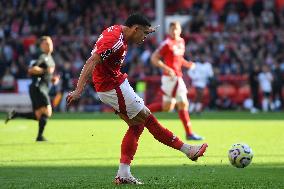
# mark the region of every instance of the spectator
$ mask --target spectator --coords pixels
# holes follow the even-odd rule
[[[273,77],[267,64],[262,66],[262,71],[260,72],[258,76],[258,80],[260,84],[260,88],[262,92],[263,96],[262,103],[262,109],[265,113],[266,112],[269,110],[269,106],[271,110],[274,110],[274,106],[272,101],[271,99],[272,85]]]
[[[195,112],[199,114],[200,114],[203,109],[203,100],[205,89],[209,82],[209,81],[213,76],[213,72],[212,65],[208,62],[196,62],[195,67],[196,68],[190,69],[188,70],[188,74],[190,77],[192,81],[192,84],[196,91],[196,97],[193,102],[192,101],[189,105],[190,108],[189,109],[190,112]]]
[[[275,104],[275,108],[280,109],[282,109],[284,105],[282,93],[283,81],[283,72],[281,72],[280,68],[280,64],[275,62],[273,72],[273,76],[272,91],[273,103]]]
[[[2,91],[9,92],[13,92],[16,88],[15,84],[16,82],[15,78],[11,73],[9,68],[7,68],[3,77],[2,76],[1,87]]]
[[[257,113],[260,108],[259,103],[259,94],[258,96],[259,89],[259,85],[258,76],[260,72],[260,68],[258,64],[256,63],[255,63],[252,68],[249,75],[249,81],[251,94],[253,101],[253,107],[251,109],[251,113]]]
[[[63,71],[65,61],[70,62],[72,77],[76,77],[85,60],[90,54],[89,50],[93,46],[99,32],[109,25],[122,22],[130,13],[135,11],[142,12],[151,18],[155,19],[154,1],[146,0],[96,1],[88,0],[81,1],[77,0],[68,1],[64,0],[50,0],[46,1],[38,0],[29,0],[25,1],[0,1],[0,72],[2,76],[8,66],[15,78],[27,78],[26,70],[30,60],[35,58],[37,52],[35,41],[37,35],[51,35],[54,40],[54,45],[58,50],[53,54],[56,62],[58,62],[59,71]],[[215,1],[194,1],[186,6],[182,6],[184,1],[165,0],[166,4],[173,5],[166,9],[166,14],[185,14],[191,18],[190,22],[184,25],[183,31],[186,44],[186,51],[185,56],[197,62],[204,55],[211,58],[211,62],[214,68],[222,71],[216,77],[223,75],[231,75],[250,74],[249,69],[256,61],[259,65],[263,61],[271,66],[283,60],[284,35],[283,14],[278,8],[273,1],[256,0],[250,3],[243,0],[229,1],[220,9],[214,9]],[[160,72],[150,64],[149,55],[158,46],[154,36],[151,41],[138,48],[130,48],[125,61],[124,71],[128,73],[133,71],[129,63],[138,60],[143,74],[135,74],[135,78],[139,80],[150,75]],[[145,6],[137,6],[142,4]],[[214,80],[219,78],[211,78]]]

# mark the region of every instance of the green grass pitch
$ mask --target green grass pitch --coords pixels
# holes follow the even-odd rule
[[[219,113],[206,113],[200,116],[192,116],[192,123],[195,131],[199,134],[205,136],[209,147],[206,154],[196,162],[192,162],[181,153],[165,146],[156,141],[146,129],[141,137],[137,153],[132,165],[132,174],[142,180],[145,184],[141,186],[115,186],[112,182],[117,170],[119,161],[121,140],[127,128],[125,123],[112,114],[56,114],[48,123],[45,135],[49,141],[45,143],[38,143],[34,141],[37,131],[37,122],[21,119],[15,120],[6,125],[1,120],[0,125],[0,188],[32,188],[36,189],[43,188],[284,188],[284,112],[252,115],[246,112],[221,112]],[[238,169],[231,166],[228,161],[227,152],[231,145],[237,142],[245,142],[251,147],[254,153],[254,158],[251,165],[243,169]],[[176,113],[156,114],[161,123],[183,139],[185,133]],[[0,118],[4,119],[4,114],[0,114]],[[199,142],[191,142],[196,144]]]

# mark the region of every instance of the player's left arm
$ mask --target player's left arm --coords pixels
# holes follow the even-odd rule
[[[34,76],[36,76],[41,75],[45,73],[45,69],[42,68],[38,66],[35,66],[28,68],[28,74]]]
[[[46,73],[53,74],[55,70],[55,67],[53,66],[49,66],[44,60],[43,62],[40,58],[40,60],[36,61],[35,60],[31,61],[31,63],[28,69],[28,73],[29,75],[38,76],[42,75]]]
[[[73,101],[79,99],[83,91],[86,84],[90,77],[90,76],[95,68],[96,65],[102,62],[102,59],[100,55],[95,52],[89,58],[86,62],[80,74],[79,80],[78,80],[76,89],[67,96],[66,100],[68,105]]]
[[[181,62],[182,60],[182,65],[187,68],[190,69],[194,69],[195,67],[195,63],[192,61],[187,61],[183,56],[182,58]]]

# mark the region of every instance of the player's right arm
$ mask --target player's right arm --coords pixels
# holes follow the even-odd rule
[[[155,66],[160,68],[166,73],[173,77],[174,75],[175,77],[175,73],[173,69],[168,66],[161,60],[162,56],[164,56],[168,51],[168,46],[166,42],[167,41],[164,41],[159,48],[155,50],[151,57],[151,63]]]
[[[175,76],[175,74],[174,70],[165,64],[164,63],[161,59],[161,56],[158,50],[158,49],[152,54],[151,59],[151,63],[155,66],[161,68],[163,71],[171,76]]]
[[[91,75],[96,65],[102,62],[101,56],[98,54],[94,52],[88,59],[85,64],[80,74],[79,80],[78,80],[76,89],[72,92],[70,92],[66,99],[68,105],[73,101],[79,99],[83,91],[85,86]]]

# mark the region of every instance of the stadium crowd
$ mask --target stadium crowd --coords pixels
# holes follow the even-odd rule
[[[129,14],[133,12],[141,12],[151,19],[155,19],[154,0],[117,0],[111,1],[99,0],[95,1],[89,0],[82,1],[78,0],[12,0],[10,1],[0,1],[0,88],[1,92],[15,91],[15,81],[20,78],[28,78],[27,71],[29,62],[37,56],[38,52],[36,41],[38,36],[45,35],[51,35],[55,45],[54,58],[57,65],[57,71],[61,76],[61,85],[53,88],[54,97],[59,90],[63,94],[73,88],[74,82],[73,78],[77,77],[98,36],[104,28],[114,24],[122,24]],[[262,81],[257,79],[262,67],[267,66],[266,72],[270,72],[274,78],[271,82],[273,97],[283,103],[282,96],[275,93],[283,88],[284,61],[284,9],[282,1],[276,1],[252,0],[248,1],[234,0],[211,1],[207,0],[202,1],[186,0],[180,1],[166,0],[166,15],[177,14],[187,15],[190,21],[183,26],[183,36],[186,42],[186,57],[193,61],[210,62],[215,70],[209,86],[211,98],[216,92],[217,87],[223,83],[222,76],[244,76],[246,83],[251,83],[252,87]],[[149,64],[152,51],[159,45],[154,35],[143,46],[136,48],[130,47],[122,69],[135,81],[143,80],[148,76],[159,75],[161,71]],[[85,95],[75,108],[81,111],[103,110],[97,97],[90,86],[86,91]],[[226,108],[235,107],[233,102],[228,103],[228,99],[221,99],[217,100],[210,98],[215,101],[210,103],[212,108]],[[259,108],[260,104],[255,103],[255,108]],[[59,109],[64,110],[64,102]],[[251,94],[255,90],[251,89]]]

